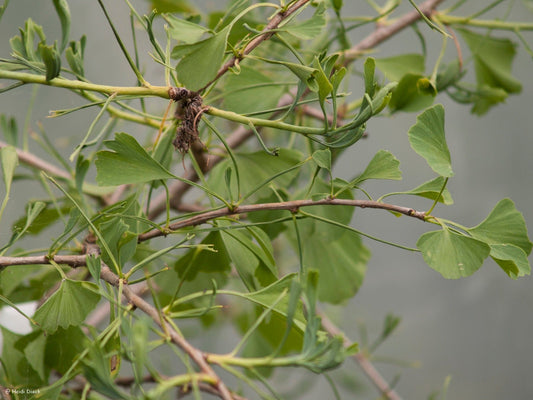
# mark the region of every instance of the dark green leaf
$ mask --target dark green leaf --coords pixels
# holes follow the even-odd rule
[[[451,165],[450,153],[445,139],[444,122],[444,109],[442,105],[439,104],[427,109],[417,117],[417,122],[408,131],[409,140],[412,148],[427,161],[428,165],[438,174],[445,177],[449,177],[453,176]]]
[[[533,245],[529,239],[527,229],[523,215],[517,210],[512,200],[508,199],[503,199],[498,203],[484,221],[475,227],[468,229],[468,232],[475,238],[491,245],[500,244],[511,244],[521,248],[529,256]]]
[[[399,111],[412,112],[420,110],[430,106],[433,103],[436,93],[435,89],[430,85],[430,81],[425,76],[416,74],[406,74],[401,79],[392,94],[389,105],[392,111]]]
[[[46,80],[49,81],[59,76],[61,69],[61,59],[60,54],[57,49],[55,45],[51,46],[41,43],[38,44],[39,51],[43,62],[44,62],[46,70]]]
[[[123,184],[140,183],[155,180],[173,178],[174,176],[146,152],[133,137],[125,133],[116,133],[115,140],[105,141],[104,144],[115,152],[105,151],[99,151],[95,162],[97,170],[97,183],[101,186],[110,186]]]
[[[0,359],[3,366],[10,366],[7,368],[2,368],[5,379],[8,383],[8,387],[14,387],[37,388],[44,384],[39,375],[33,368],[23,352],[16,348],[16,343],[24,337],[14,333],[0,325],[2,337],[2,351]]]
[[[188,0],[151,0],[150,2],[153,10],[157,10],[158,13],[188,13],[193,14],[199,11],[193,6],[192,6]]]
[[[103,354],[107,351],[97,342],[93,342],[90,352],[91,358],[85,358],[82,360],[83,366],[83,375],[91,385],[91,389],[113,399],[120,399],[131,400],[131,397],[118,388],[118,387],[114,382],[112,372],[110,366],[110,361],[108,356]]]
[[[89,313],[98,303],[100,299],[97,285],[88,282],[80,281],[75,281],[68,279],[64,279],[61,284],[58,290],[52,294],[44,304],[35,311],[34,318],[45,332],[50,333],[56,332],[59,327],[66,328],[79,325],[83,322]]]
[[[439,231],[429,232],[422,235],[417,242],[417,246],[422,252],[425,262],[447,279],[457,279],[463,277],[470,276],[480,268],[490,252],[490,248],[486,243],[479,240],[452,232],[446,228]]]
[[[28,362],[31,366],[38,374],[40,378],[44,381],[48,378],[48,370],[45,365],[45,348],[47,340],[46,334],[40,330],[37,330],[19,339],[15,345],[19,350],[23,352]]]
[[[65,48],[67,46],[70,29],[71,19],[70,12],[68,4],[66,0],[53,0],[53,3],[60,20],[62,33],[62,39],[60,49],[61,53]]]
[[[53,334],[48,334],[45,357],[46,363],[47,366],[62,374],[66,373],[72,365],[74,361],[78,356],[87,346],[89,340],[88,339],[79,326],[71,326],[66,329],[60,328]]]

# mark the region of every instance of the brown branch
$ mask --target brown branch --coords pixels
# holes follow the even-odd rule
[[[193,226],[201,224],[213,219],[226,216],[268,210],[289,210],[292,212],[297,212],[299,208],[304,207],[320,205],[325,206],[349,206],[363,208],[383,209],[396,212],[425,221],[427,215],[423,212],[417,211],[411,208],[369,200],[325,198],[318,200],[297,200],[273,203],[266,203],[238,206],[231,209],[225,208],[206,212],[174,223],[169,226],[169,230],[176,230],[185,227]],[[166,235],[166,233],[160,230],[155,229],[138,236],[139,242]]]
[[[400,396],[391,388],[387,382],[379,372],[373,365],[365,354],[359,352],[352,356],[372,383],[373,383],[383,397],[389,400],[401,400]],[[349,340],[339,328],[324,314],[320,313],[322,326],[331,336],[342,336],[344,346],[347,347],[351,346],[353,342]]]
[[[201,89],[200,92],[217,80],[239,61],[241,60],[250,53],[263,42],[269,39],[275,34],[275,31],[282,22],[299,9],[308,3],[309,3],[309,0],[298,0],[288,8],[277,13],[270,21],[258,36],[249,42],[239,55],[235,56],[226,62],[218,71],[216,77]]]
[[[42,255],[38,256],[14,257],[8,256],[4,256],[0,257],[0,270],[8,266],[21,265],[29,265],[50,264],[50,258],[46,255]],[[68,265],[73,268],[81,267],[86,265],[86,255],[56,255],[51,259],[58,264],[63,265]]]
[[[34,168],[47,172],[48,174],[66,179],[71,179],[72,177],[68,172],[61,169],[28,152],[21,149],[16,148],[16,152],[19,160],[23,163]],[[0,140],[0,148],[8,146],[8,144]]]
[[[196,363],[203,373],[213,378],[216,383],[213,385],[223,400],[234,400],[234,398],[222,380],[218,376],[206,360],[203,352],[194,347],[169,324],[156,308],[147,302],[141,297],[136,294],[125,282],[121,282],[120,278],[109,269],[109,267],[102,263],[101,274],[101,278],[112,285],[116,287],[122,286],[122,292],[131,304],[145,313],[169,335],[170,339],[184,351]]]
[[[357,58],[363,53],[375,47],[393,36],[400,31],[422,18],[416,9],[405,14],[389,25],[379,25],[378,28],[354,46],[345,52],[345,65],[349,64]],[[421,12],[430,19],[432,13],[435,9],[443,0],[428,0],[418,6]]]

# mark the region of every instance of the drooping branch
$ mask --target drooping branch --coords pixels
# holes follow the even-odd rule
[[[169,225],[169,230],[175,230],[186,227],[199,225],[213,219],[225,216],[269,210],[288,210],[297,214],[299,208],[319,205],[324,206],[348,206],[364,208],[382,209],[399,213],[425,221],[427,217],[425,213],[411,208],[369,200],[325,198],[318,200],[297,200],[273,203],[265,203],[237,206],[231,209],[226,208],[205,212]],[[139,235],[138,239],[140,242],[164,235],[168,233],[155,229],[146,233]]]

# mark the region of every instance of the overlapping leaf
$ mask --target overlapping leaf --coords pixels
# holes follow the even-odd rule
[[[105,141],[104,144],[113,151],[101,151],[97,153],[97,158],[95,162],[97,170],[97,175],[96,180],[99,185],[104,186],[110,186],[123,184],[140,183],[163,179],[173,178],[174,176],[146,152],[133,137],[125,133],[117,133],[114,140]]]

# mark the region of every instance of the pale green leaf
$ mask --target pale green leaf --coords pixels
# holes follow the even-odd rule
[[[75,326],[80,325],[99,302],[101,296],[97,293],[98,287],[93,283],[64,279],[59,287],[48,299],[42,306],[37,309],[34,315],[35,322],[38,322],[43,330],[48,333],[53,333],[60,327],[65,329],[71,326]]]
[[[323,223],[317,223],[317,231],[311,236],[302,236],[303,258],[303,264],[306,269],[314,269],[319,271],[320,277],[318,284],[318,294],[320,301],[337,304],[342,302],[354,296],[362,284],[366,271],[366,266],[370,256],[370,251],[363,244],[358,234],[333,226],[328,226],[328,231],[337,230],[332,241],[330,234],[324,234],[323,227],[327,225]]]
[[[422,235],[417,242],[417,246],[422,252],[425,262],[432,268],[441,274],[444,278],[453,279],[470,276],[480,268],[490,252],[490,247],[485,243],[470,237],[455,233],[446,228],[439,231],[429,232]]]
[[[430,181],[426,182],[415,188],[408,191],[391,193],[395,195],[400,194],[410,195],[414,195],[426,198],[440,202],[446,205],[450,205],[454,203],[451,195],[448,189],[446,188],[441,192],[443,186],[445,181],[445,177],[440,176]]]
[[[242,193],[247,193],[254,189],[260,184],[273,176],[294,166],[302,160],[302,154],[298,151],[286,149],[280,149],[278,156],[272,156],[263,151],[251,153],[235,153],[235,158],[239,171],[240,185]],[[215,166],[209,175],[208,184],[210,188],[217,193],[223,193],[227,191],[224,178],[225,170],[233,163],[228,159]],[[297,169],[281,175],[273,180],[272,184],[283,188],[288,186],[298,173],[298,169]],[[237,193],[237,179],[235,175],[235,171],[232,171],[231,188],[233,193]],[[257,193],[258,196],[262,196],[272,193],[267,187],[260,189]]]
[[[452,170],[449,150],[445,139],[444,122],[444,109],[442,105],[439,104],[427,109],[417,117],[417,122],[408,130],[409,141],[413,150],[425,159],[430,167],[438,174],[445,177],[450,177],[454,174]]]
[[[170,14],[166,16],[166,18],[170,25],[168,29],[170,36],[174,39],[178,41],[183,43],[190,44],[198,42],[205,33],[210,31],[209,29],[203,26],[189,21],[184,19],[178,18]]]
[[[478,34],[465,29],[458,29],[458,30],[470,49],[474,58],[474,62],[476,73],[476,77],[478,85],[486,85],[497,88],[501,88],[510,93],[517,93],[521,91],[522,87],[521,83],[515,78],[511,74],[512,63],[516,53],[516,45],[508,39],[504,39],[492,37],[485,34]]]
[[[273,310],[274,311],[286,317],[288,316],[289,306],[289,295],[288,293],[292,282],[296,275],[297,274],[289,274],[278,280],[266,287],[254,292],[240,294],[240,296],[245,298],[265,308],[270,307],[280,296],[285,291],[287,291],[287,296],[277,303]],[[303,311],[302,302],[297,302],[294,312],[294,324],[302,331],[306,330],[305,329],[306,320]]]
[[[355,185],[369,179],[377,179],[400,180],[402,179],[402,174],[399,168],[400,162],[393,154],[385,150],[379,150],[369,163],[363,173],[353,180],[350,184]]]
[[[13,146],[7,146],[0,149],[0,155],[2,170],[2,175],[6,190],[6,196],[9,194],[14,173],[15,168],[18,164],[18,158],[16,150]]]
[[[513,279],[531,274],[531,268],[526,253],[520,247],[510,244],[490,244],[491,250],[490,255],[493,259],[507,274],[507,275]]]
[[[329,172],[331,169],[331,151],[328,149],[321,149],[323,150],[318,150],[313,153],[312,157],[316,164],[321,168],[327,169]]]
[[[117,133],[114,140],[105,141],[104,144],[113,151],[101,151],[97,153],[97,158],[95,162],[97,171],[96,181],[101,186],[109,186],[125,184],[148,182],[154,180],[173,178],[174,176],[146,152],[133,137],[125,133]]]
[[[381,58],[375,59],[375,65],[385,76],[389,81],[400,81],[406,74],[423,75],[425,71],[425,59],[423,55],[417,54],[405,54],[386,58]]]
[[[192,51],[182,58],[176,67],[180,83],[190,90],[199,90],[215,78],[217,72],[223,61],[225,52],[229,28],[225,28],[209,38],[197,43]]]
[[[284,30],[294,36],[300,39],[307,40],[313,39],[321,34],[326,25],[325,7],[324,3],[320,3],[312,17],[302,22],[294,23],[283,26]]]
[[[275,107],[285,89],[284,85],[280,85],[268,76],[256,68],[249,67],[242,64],[240,74],[230,74],[226,79],[224,85],[224,91],[223,104],[226,109],[240,114],[244,114],[253,112],[255,114],[260,111],[270,109]]]
[[[468,229],[468,232],[475,238],[483,241],[491,245],[498,244],[511,244],[521,248],[528,256],[531,252],[533,245],[529,239],[527,229],[523,215],[517,210],[512,200],[507,198],[500,201],[494,208],[484,221],[475,227]]]
[[[61,42],[60,51],[61,53],[66,47],[68,42],[70,30],[71,20],[70,12],[68,4],[66,0],[53,0],[53,3],[60,20],[62,34],[62,38]]]
[[[242,232],[235,230],[230,230],[226,231],[222,231],[222,238],[229,256],[243,282],[249,290],[256,290],[261,287],[271,284],[276,279],[277,273],[276,268],[273,262],[273,257],[264,252],[266,249],[258,246],[247,236]]]

